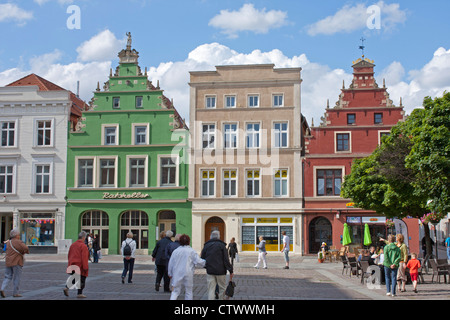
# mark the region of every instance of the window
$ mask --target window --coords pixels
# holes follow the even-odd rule
[[[215,171],[213,170],[202,170],[201,173],[201,188],[202,196],[205,197],[211,197],[215,195]]]
[[[246,144],[247,148],[259,148],[260,146],[260,124],[258,123],[250,123],[252,124],[247,124],[246,129]]]
[[[103,139],[104,145],[117,145],[117,140],[118,142],[117,135],[118,128],[117,126],[111,127],[104,126],[104,141]]]
[[[109,246],[109,218],[107,213],[102,211],[94,210],[92,211],[87,211],[82,215],[81,222],[81,229],[87,233],[91,233],[99,237],[100,247],[103,249],[107,249]]]
[[[216,108],[216,97],[214,96],[206,96],[206,102],[205,100],[206,108]]]
[[[382,124],[383,122],[383,113],[375,113],[374,116],[374,124]]]
[[[135,99],[135,107],[138,108],[143,108],[143,97],[141,96],[137,96]]]
[[[237,146],[237,124],[224,124],[224,148],[236,148]]]
[[[347,124],[350,125],[354,125],[356,122],[356,114],[347,114]]]
[[[284,103],[283,98],[284,98],[282,94],[275,94],[277,95],[273,95],[273,107],[283,107]]]
[[[0,122],[1,130],[1,146],[4,147],[14,147],[15,145],[15,130],[16,122],[14,121],[7,121],[3,122]]]
[[[288,194],[288,170],[284,169],[280,170],[276,170],[274,176],[274,196],[276,197],[287,196]]]
[[[114,159],[100,159],[100,182],[99,186],[102,187],[114,187],[116,184],[115,174],[116,170],[116,160]]]
[[[94,164],[94,160],[92,159],[79,159],[78,162],[78,187],[93,187],[93,180]]]
[[[176,180],[177,168],[176,159],[171,157],[165,157],[160,159],[161,173],[160,186],[175,186],[176,184]]]
[[[34,190],[36,194],[46,194],[51,193],[50,182],[51,184],[51,166],[47,164],[43,165],[38,164],[40,165],[36,165],[35,170],[35,190]]]
[[[118,109],[116,108],[120,108],[120,97],[113,97],[113,108]]]
[[[248,98],[248,107],[259,107],[259,95],[249,95]]]
[[[317,196],[339,196],[341,191],[342,175],[342,169],[322,169],[317,171]]]
[[[206,149],[214,149],[215,147],[215,125],[213,124],[206,124],[202,126],[202,140],[203,148]]]
[[[145,187],[146,183],[146,159],[144,158],[130,158],[129,161],[129,187]]]
[[[336,133],[336,151],[350,151],[350,134],[348,133]]]
[[[36,145],[39,146],[51,146],[52,144],[52,120],[39,120],[36,122],[37,126],[37,138]]]
[[[236,96],[225,96],[225,104],[226,108],[235,108],[236,106]]]
[[[235,170],[224,170],[223,173],[223,196],[225,197],[229,197],[236,196],[237,194],[237,188],[236,190],[237,184],[237,171]]]
[[[281,122],[279,123],[274,123],[274,147],[279,148],[288,147],[288,123],[286,122]]]
[[[13,193],[14,173],[14,166],[12,165],[0,165],[0,194],[11,194]]]
[[[256,170],[247,170],[247,188],[246,192],[248,197],[256,196],[260,196],[260,170],[258,169]]]
[[[134,144],[137,145],[143,145],[148,144],[147,133],[148,129],[148,125],[134,125]]]
[[[131,210],[133,211],[127,211],[123,213],[120,219],[120,244],[122,241],[127,239],[127,233],[132,231],[136,244],[136,249],[148,249],[148,245],[149,235],[148,229],[149,221],[147,213],[143,211]]]

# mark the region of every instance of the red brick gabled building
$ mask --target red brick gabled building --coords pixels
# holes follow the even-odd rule
[[[365,157],[371,154],[380,142],[382,136],[389,133],[391,128],[399,121],[403,121],[405,113],[401,101],[399,106],[395,106],[389,96],[384,81],[382,87],[377,84],[374,75],[374,61],[367,59],[361,58],[353,63],[353,81],[347,89],[344,84],[335,106],[331,109],[328,102],[325,114],[319,127],[311,124],[310,133],[305,136],[304,179],[304,247],[304,254],[314,254],[318,252],[322,242],[326,242],[328,246],[341,247],[341,239],[344,223],[349,224],[355,246],[362,245],[363,240],[364,224],[368,222],[375,246],[380,234],[386,236],[387,231],[384,216],[379,216],[375,212],[349,207],[350,199],[344,199],[340,197],[341,187],[344,177],[350,173],[353,159]],[[418,224],[415,218],[411,225],[413,230],[408,230],[418,234]],[[418,239],[414,239],[417,244],[416,252],[418,252]]]

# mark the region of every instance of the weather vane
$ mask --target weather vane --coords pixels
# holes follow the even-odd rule
[[[360,39],[362,43],[362,45],[358,47],[360,48],[358,49],[362,50],[362,56],[364,60],[364,48],[365,50],[364,41],[367,40],[363,37]]]

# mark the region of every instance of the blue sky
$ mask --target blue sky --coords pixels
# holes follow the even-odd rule
[[[421,1],[410,0],[378,1],[347,1],[325,0],[318,2],[299,0],[257,0],[251,1],[229,0],[113,0],[109,1],[89,0],[0,0],[1,47],[0,52],[0,85],[4,85],[32,72],[75,92],[77,80],[81,82],[81,97],[89,102],[98,80],[101,84],[107,80],[109,68],[117,66],[117,54],[125,45],[126,32],[132,32],[133,47],[140,52],[140,66],[149,68],[149,78],[153,81],[159,80],[168,97],[174,99],[175,105],[184,118],[188,118],[189,71],[213,69],[216,64],[274,63],[278,67],[303,67],[302,112],[310,122],[314,117],[316,126],[329,98],[332,106],[337,101],[342,82],[351,83],[351,63],[362,55],[359,48],[361,36],[365,38],[365,56],[375,61],[378,84],[385,78],[391,98],[397,106],[401,96],[407,112],[420,105],[424,96],[442,95],[444,90],[450,90],[450,24],[448,17],[450,2],[441,0]],[[79,7],[80,29],[68,29],[67,21],[72,18],[73,11],[67,12],[71,5]]]

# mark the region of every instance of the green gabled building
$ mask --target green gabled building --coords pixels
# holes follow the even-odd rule
[[[90,109],[85,111],[75,130],[69,132],[68,137],[67,177],[66,238],[75,241],[79,232],[83,230],[99,236],[103,253],[114,254],[120,253],[120,244],[129,231],[133,232],[140,254],[151,253],[161,231],[171,230],[175,233],[185,233],[191,235],[191,204],[188,200],[188,172],[187,151],[189,140],[187,127],[169,99],[163,93],[158,84],[156,88],[147,77],[147,70],[143,74],[138,64],[139,53],[131,47],[131,36],[129,33],[127,47],[119,53],[119,65],[101,90],[99,84],[90,103]]]

